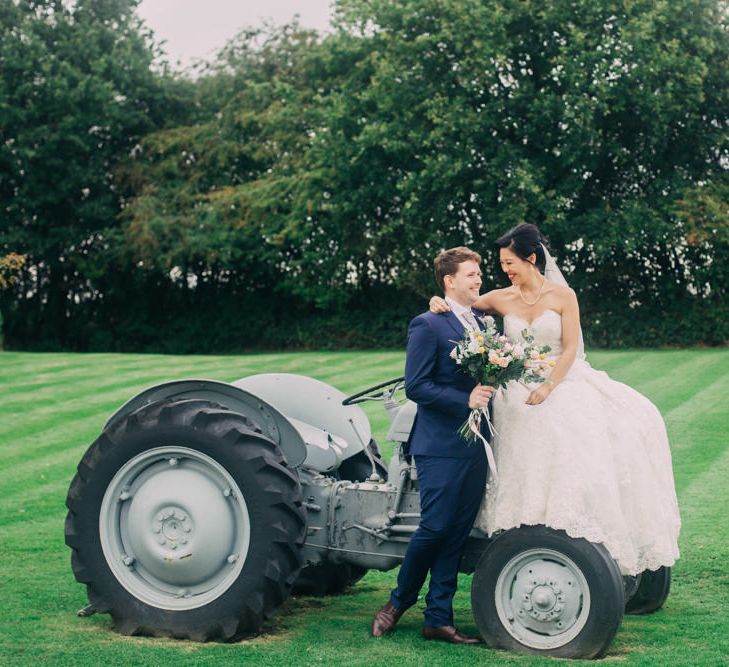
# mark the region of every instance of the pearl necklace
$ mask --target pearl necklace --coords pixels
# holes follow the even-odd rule
[[[535,300],[531,302],[525,298],[520,285],[518,287],[520,295],[523,301],[528,305],[534,305],[538,302],[541,297],[542,292],[546,279],[543,277],[541,285],[539,291]]]

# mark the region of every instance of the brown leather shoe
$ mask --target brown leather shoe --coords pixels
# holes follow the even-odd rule
[[[371,635],[374,637],[380,637],[392,631],[405,610],[396,608],[389,601],[384,607],[378,611],[373,620],[371,628]]]
[[[435,627],[423,626],[422,636],[427,640],[439,640],[457,644],[480,644],[484,641],[479,637],[468,636],[460,632],[453,626],[445,626]]]

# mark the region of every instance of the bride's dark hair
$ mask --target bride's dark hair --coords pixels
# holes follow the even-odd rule
[[[507,232],[496,240],[495,245],[500,248],[508,248],[514,252],[519,258],[526,260],[532,254],[536,254],[536,266],[543,272],[545,268],[546,258],[542,244],[548,248],[548,242],[537,226],[529,223],[521,223]]]

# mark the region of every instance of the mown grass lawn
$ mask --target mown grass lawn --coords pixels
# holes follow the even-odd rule
[[[553,664],[557,661],[470,647],[454,647],[420,639],[421,614],[411,609],[392,636],[376,641],[367,636],[372,614],[386,599],[397,572],[371,572],[345,595],[327,598],[291,598],[267,624],[262,636],[232,644],[207,644],[121,636],[112,631],[108,615],[79,618],[75,612],[86,604],[85,589],[74,581],[63,537],[66,491],[80,457],[108,417],[122,402],[149,385],[172,378],[201,377],[230,381],[249,374],[274,371],[302,373],[321,379],[349,392],[402,374],[404,358],[401,352],[291,353],[219,357],[94,354],[41,354],[0,352],[0,664],[97,665],[163,665],[236,664],[279,665],[319,664],[372,665]],[[626,617],[604,661],[624,665],[729,665],[729,350],[595,352],[589,356],[592,364],[643,392],[661,408],[670,432],[683,526],[681,538],[682,557],[674,569],[673,590],[663,611],[644,617]],[[475,632],[469,601],[470,577],[462,575],[456,601],[456,622],[466,631]],[[378,404],[364,404],[387,459],[392,449],[383,441],[388,421]]]

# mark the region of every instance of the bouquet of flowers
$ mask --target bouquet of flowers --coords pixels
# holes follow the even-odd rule
[[[496,387],[505,387],[508,382],[514,380],[526,383],[543,382],[549,369],[555,362],[546,360],[547,353],[552,349],[547,345],[537,346],[527,328],[522,331],[523,343],[512,342],[507,336],[498,333],[494,318],[487,315],[481,319],[484,325],[484,330],[467,329],[462,340],[457,343],[450,355],[461,368],[479,383]],[[492,436],[494,432],[486,409],[474,409],[467,420],[458,431],[468,441],[475,441],[480,435],[481,416],[485,417]]]

